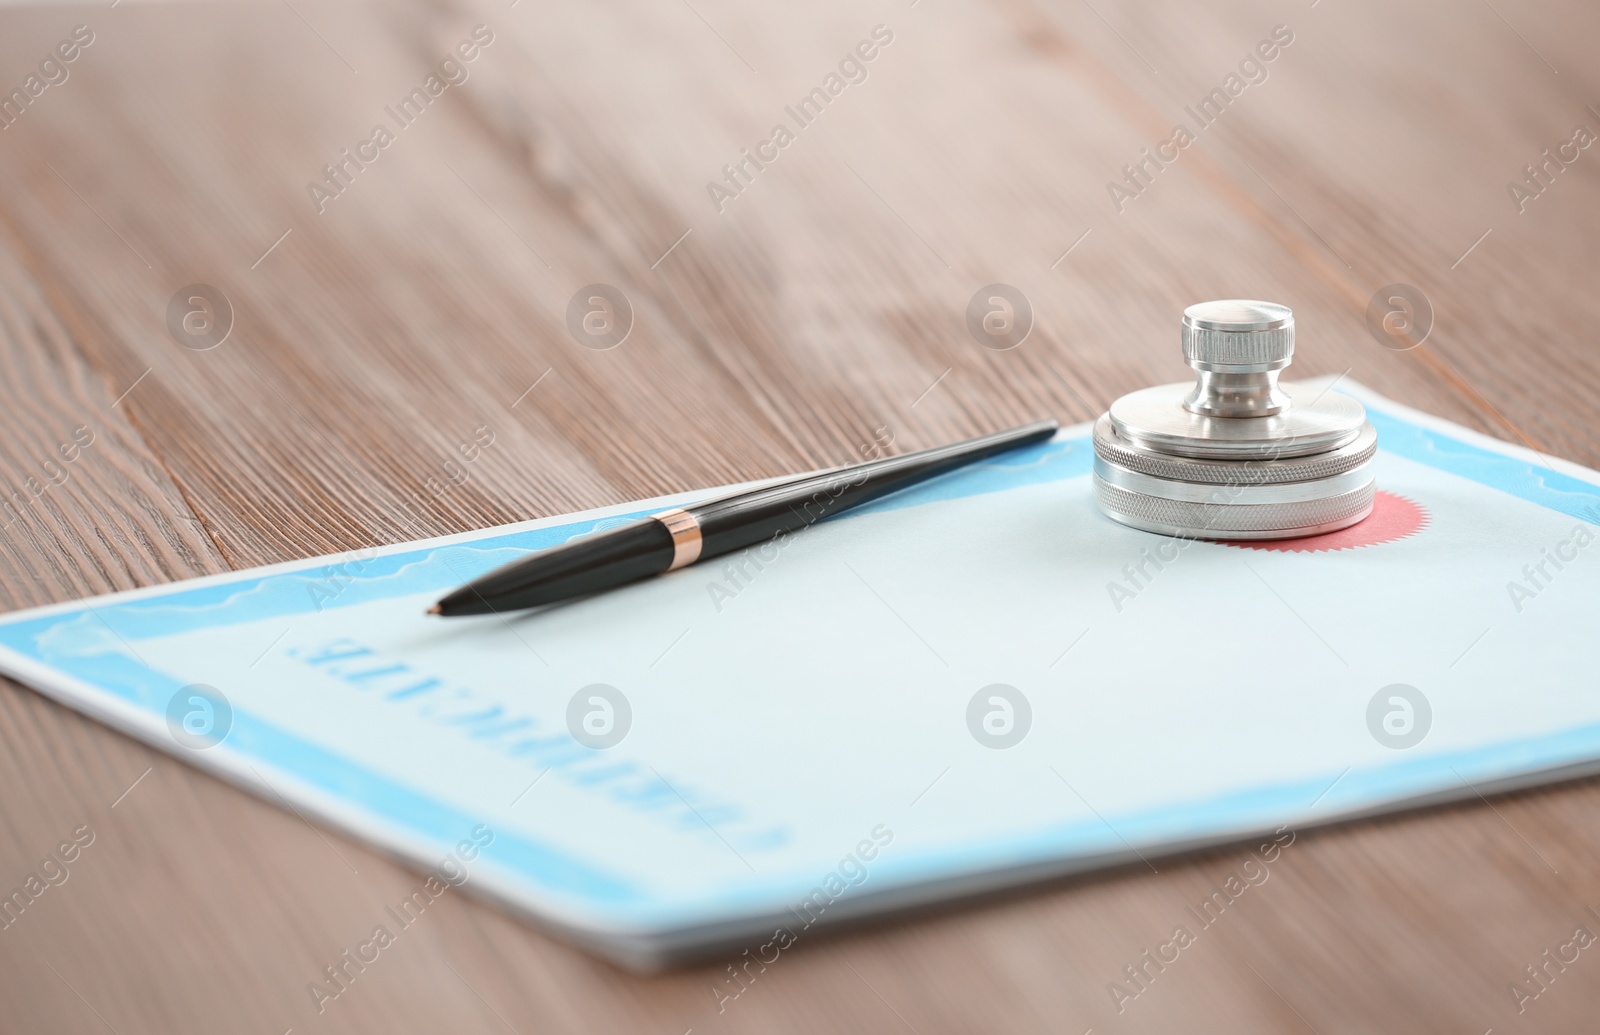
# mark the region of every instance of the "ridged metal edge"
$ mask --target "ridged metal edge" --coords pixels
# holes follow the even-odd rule
[[[1219,504],[1176,501],[1129,491],[1109,484],[1095,474],[1092,479],[1097,500],[1107,511],[1126,516],[1140,522],[1184,529],[1194,536],[1225,538],[1229,532],[1280,533],[1286,536],[1366,514],[1373,505],[1374,489],[1372,485],[1321,500],[1282,504]]]
[[[1277,484],[1333,477],[1358,468],[1372,459],[1377,449],[1376,430],[1365,423],[1355,441],[1325,454],[1268,461],[1236,460],[1210,461],[1176,457],[1136,450],[1120,442],[1107,416],[1103,415],[1094,426],[1093,438],[1096,454],[1111,463],[1148,476],[1184,482],[1224,485]]]
[[[1192,326],[1185,323],[1181,333],[1183,353],[1186,360],[1197,360],[1207,363],[1234,365],[1267,364],[1284,360],[1292,356],[1294,349],[1294,329],[1292,324],[1284,327],[1255,331],[1226,331]]]

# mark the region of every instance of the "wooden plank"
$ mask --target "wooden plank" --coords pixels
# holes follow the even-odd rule
[[[1600,92],[1588,51],[1600,33],[1594,10],[1565,4],[1542,4],[1513,19],[1538,40],[1536,45],[1489,7],[1393,6],[1364,2],[1286,12],[1281,6],[1245,2],[1218,19],[1174,3],[1123,14],[1123,24],[1098,27],[1132,38],[1163,74],[1153,75],[1124,49],[1109,59],[1128,84],[1118,103],[1156,141],[1182,125],[1199,139],[1149,190],[1127,206],[1125,218],[1162,220],[1171,179],[1187,173],[1214,185],[1215,197],[1248,220],[1272,227],[1290,251],[1334,293],[1332,311],[1308,313],[1322,320],[1305,346],[1335,349],[1356,378],[1405,398],[1424,397],[1417,380],[1441,382],[1457,397],[1427,407],[1497,435],[1593,465],[1597,460],[1594,435],[1569,419],[1586,408],[1585,390],[1600,374],[1594,351],[1578,347],[1600,301],[1577,286],[1593,260],[1584,214],[1594,211],[1593,170],[1580,158],[1550,193],[1518,210],[1506,187],[1581,122],[1600,133],[1600,116],[1586,110]],[[1435,309],[1435,333],[1418,349],[1398,353],[1376,346],[1364,323],[1367,302],[1378,288],[1398,280],[1422,288]],[[1266,80],[1242,93],[1213,124],[1202,127],[1191,111],[1285,22],[1295,41],[1265,66]],[[1086,33],[1095,27],[1078,4],[1006,4],[1015,22],[1046,37],[1072,26]],[[1099,77],[1115,74],[1088,59],[1075,62],[1074,71]],[[1547,377],[1511,377],[1518,368],[1549,372]]]
[[[847,460],[884,424],[906,449],[1047,414],[1088,420],[1121,391],[1179,377],[1174,315],[1192,299],[1250,293],[1294,304],[1303,330],[1298,372],[1349,374],[1409,403],[1594,464],[1600,438],[1585,421],[1597,370],[1580,337],[1592,312],[1594,176],[1582,159],[1521,217],[1508,210],[1502,181],[1592,99],[1596,14],[1564,3],[1507,13],[1562,72],[1551,77],[1492,10],[1326,3],[1295,13],[1247,0],[1218,11],[1158,3],[1132,8],[1012,1],[765,10],[702,1],[605,9],[236,5],[1,12],[0,69],[31,67],[81,19],[97,34],[71,72],[0,138],[0,304],[6,342],[5,470],[20,480],[84,420],[107,428],[0,547],[12,607]],[[1119,1014],[1106,991],[1246,857],[1242,846],[800,943],[718,1013],[724,962],[650,979],[624,975],[468,898],[445,898],[321,1015],[305,988],[417,881],[388,861],[12,687],[0,695],[0,785],[9,787],[2,882],[83,822],[98,833],[71,879],[0,938],[0,996],[26,1031],[110,1025],[119,1031],[436,1028],[788,1031],[907,1025],[918,1030],[1472,1030],[1515,1023],[1507,985],[1600,899],[1593,872],[1595,783],[1300,836],[1247,897]],[[1104,187],[1273,26],[1289,19],[1298,35],[1262,83],[1119,216]],[[361,138],[480,20],[497,33],[477,61],[317,214],[306,183]],[[706,190],[881,23],[894,34],[852,83],[718,211]],[[1364,330],[1366,298],[1393,279],[1419,284],[1439,307],[1438,337],[1410,353],[1389,352]],[[1030,297],[1038,323],[1021,348],[994,353],[964,330],[967,300],[996,280]],[[184,348],[165,326],[168,299],[195,281],[221,287],[238,314],[228,341],[206,352]],[[637,319],[621,347],[591,352],[566,331],[567,300],[595,281],[623,288]],[[1581,963],[1528,1009],[1554,1030],[1576,1029],[1596,1000]],[[496,438],[462,484],[431,494],[459,445],[484,424]],[[1494,234],[1449,270],[1486,225]]]
[[[65,324],[57,314],[74,310],[73,301],[42,286],[28,268],[30,257],[0,230],[0,362],[5,434],[0,437],[0,496],[0,593],[10,608],[148,584],[226,568],[180,492],[149,449],[137,424],[129,418],[130,402],[146,384],[145,372],[126,362],[102,371],[84,360],[85,343],[102,332],[90,323]]]

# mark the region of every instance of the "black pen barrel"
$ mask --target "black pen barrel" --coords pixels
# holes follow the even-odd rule
[[[824,519],[994,455],[1050,438],[1057,429],[1056,421],[1047,421],[971,440],[826,472],[686,508],[700,527],[702,559],[741,549],[809,527]]]
[[[449,616],[485,614],[533,607],[604,590],[804,529],[831,516],[1001,452],[1046,440],[1056,432],[1056,422],[1047,421],[963,442],[797,478],[635,521],[603,532],[586,535],[491,572],[442,598],[432,612]]]
[[[601,532],[585,535],[493,571],[439,600],[436,613],[448,616],[478,615],[533,607],[604,590],[668,571],[674,558],[673,536],[659,520],[646,518]]]

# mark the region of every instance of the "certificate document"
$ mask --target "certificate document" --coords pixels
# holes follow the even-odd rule
[[[0,670],[60,701],[262,796],[389,852],[625,964],[645,968],[732,946],[770,954],[840,918],[920,905],[1086,869],[1600,770],[1600,545],[1600,475],[1433,419],[1344,382],[1378,428],[1377,506],[1366,522],[1324,537],[1243,545],[1172,539],[1121,527],[1098,512],[1089,486],[1093,449],[1087,424],[828,520],[794,535],[605,594],[527,612],[447,620],[423,614],[442,594],[510,560],[724,488],[435,539],[277,565],[10,614],[0,619]]]

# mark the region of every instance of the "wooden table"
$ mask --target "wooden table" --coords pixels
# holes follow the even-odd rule
[[[1343,373],[1406,403],[1585,464],[1600,464],[1596,426],[1600,149],[1579,148],[1540,194],[1514,200],[1507,186],[1583,126],[1600,133],[1600,7],[1575,2],[1487,3],[992,0],[751,5],[722,0],[594,5],[437,3],[363,7],[281,3],[0,8],[0,87],[42,77],[0,136],[0,469],[14,513],[0,538],[0,593],[7,609],[847,461],[880,424],[907,450],[1048,414],[1080,422],[1135,386],[1180,379],[1175,316],[1191,300],[1246,295],[1292,304],[1301,326],[1298,375]],[[0,1029],[18,1032],[750,1031],[1447,1032],[1591,1030],[1600,998],[1600,949],[1588,950],[1519,1015],[1509,985],[1582,924],[1600,932],[1600,782],[1300,833],[1271,876],[1119,1014],[1105,987],[1244,859],[1246,846],[1173,859],[808,941],[719,1015],[710,989],[721,963],[646,978],[623,973],[466,896],[450,897],[321,1016],[305,985],[416,876],[373,852],[8,683],[0,693],[0,887],[19,881],[55,843],[84,826],[95,835],[63,883],[0,934]],[[977,288],[1010,283],[1031,300],[1036,326],[1020,348],[993,352],[972,340],[962,315]],[[1368,298],[1395,281],[1425,293],[1436,321],[1420,348],[1389,349],[1366,329]],[[592,282],[620,287],[635,315],[622,347],[587,349],[567,329],[568,299]],[[168,325],[169,300],[193,283],[225,294],[234,320],[222,345]],[[1202,128],[1187,114],[1283,23],[1291,34],[1214,121]],[[821,111],[803,126],[786,115],[882,25]],[[445,463],[485,423],[496,441],[458,486]],[[1122,169],[1171,140],[1178,124],[1195,138],[1130,186]],[[481,23],[493,40],[442,74],[436,99],[426,78]],[[37,68],[80,24],[93,36],[67,63]]]

